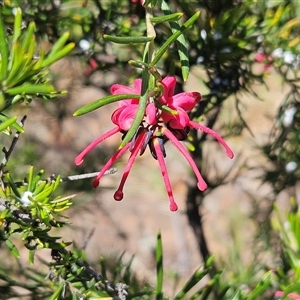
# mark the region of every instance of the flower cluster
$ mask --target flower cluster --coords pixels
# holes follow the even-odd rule
[[[176,81],[175,77],[167,76],[160,82],[164,90],[158,98],[150,97],[148,100],[143,120],[131,141],[122,148],[118,149],[114,155],[109,159],[93,182],[93,186],[97,187],[101,178],[104,174],[128,149],[131,153],[126,165],[120,184],[114,195],[114,199],[118,201],[123,199],[123,188],[132,166],[138,154],[142,155],[148,146],[153,157],[158,161],[169,198],[171,211],[176,211],[178,207],[174,199],[170,182],[165,162],[166,153],[164,145],[167,140],[171,141],[186,159],[195,173],[198,181],[197,185],[199,190],[203,191],[208,187],[200,173],[196,164],[186,148],[179,142],[187,139],[188,132],[192,128],[202,131],[213,136],[225,149],[228,157],[233,158],[233,153],[223,139],[214,131],[206,127],[191,120],[188,114],[202,98],[199,92],[185,92],[174,95]],[[95,140],[88,146],[76,157],[75,162],[78,165],[82,163],[85,155],[93,149],[97,145],[114,134],[119,133],[125,134],[130,128],[138,110],[138,105],[139,99],[126,99],[118,102],[118,108],[112,113],[111,120],[116,126]],[[110,90],[112,95],[123,94],[141,94],[142,79],[135,79],[133,88],[114,83]]]

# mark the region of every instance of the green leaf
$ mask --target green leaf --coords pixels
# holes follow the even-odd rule
[[[14,70],[10,72],[6,81],[5,82],[6,88],[11,88],[17,85],[21,84],[37,73],[37,71],[32,71],[32,70],[37,63],[31,58],[29,58],[28,54],[23,54],[23,59],[20,63]]]
[[[130,282],[131,277],[132,279],[131,269],[132,263],[134,259],[134,257],[133,255],[130,259],[130,261],[128,262],[124,271],[124,273],[122,277],[122,281],[126,282]]]
[[[48,198],[51,193],[52,193],[53,189],[52,185],[46,185],[42,191],[38,194],[34,196],[34,199],[35,201],[44,203],[48,201]]]
[[[15,76],[19,75],[21,70],[27,62],[28,58],[24,57],[25,55],[24,51],[22,49],[20,42],[19,43],[18,41],[14,43],[12,47],[10,60],[8,68],[9,69],[9,73],[5,81],[5,85],[8,87],[12,86],[10,82]]]
[[[38,184],[40,185],[41,183],[40,182],[41,178],[44,173],[44,170],[40,170],[38,174],[33,178],[32,183],[32,192],[33,190],[35,194],[36,192],[36,188]],[[45,180],[44,182],[46,183]]]
[[[0,123],[0,132],[7,129],[10,126],[16,122],[17,118],[18,117],[15,117],[8,119],[4,122]]]
[[[272,271],[269,271],[264,275],[260,281],[252,291],[248,294],[247,299],[248,300],[253,300],[258,299],[258,296],[262,296],[263,292],[269,287],[272,285],[271,277],[272,273]]]
[[[203,300],[207,299],[214,289],[215,284],[217,283],[222,273],[222,271],[218,271],[213,277],[205,286],[205,287],[200,288],[200,290],[199,290],[190,297],[191,300],[197,300],[201,298],[198,296],[202,295],[202,296],[201,300]],[[237,300],[240,300],[240,298],[237,298]],[[234,298],[230,299],[233,300],[233,299]],[[217,299],[219,299],[218,297]]]
[[[55,62],[59,60],[67,55],[74,49],[75,45],[75,43],[69,43],[69,44],[64,47],[64,48],[50,56],[47,56],[44,60],[41,67],[43,68],[47,67],[51,65]]]
[[[108,104],[122,100],[127,99],[139,99],[140,95],[136,94],[121,94],[117,95],[111,95],[104,97],[86,105],[74,112],[73,116],[78,116],[86,114]]]
[[[209,270],[209,268],[204,269],[201,267],[198,269],[197,269],[191,277],[186,283],[182,289],[178,293],[174,298],[174,300],[176,300],[183,299],[190,290],[206,275],[208,274]]]
[[[45,224],[49,226],[50,225],[49,223],[52,218],[51,218],[50,214],[46,209],[42,208],[39,209],[41,219]],[[45,245],[40,246],[43,248],[45,248]]]
[[[28,191],[32,191],[33,183],[33,170],[34,172],[33,166],[30,166],[29,170],[28,183]]]
[[[5,177],[9,183],[9,184],[15,195],[19,198],[21,198],[21,195],[16,185],[11,176],[9,172],[8,171],[5,175]]]
[[[57,300],[62,298],[60,297],[62,292],[65,287],[65,282],[62,282],[56,290],[51,296],[49,299],[50,300]]]
[[[155,37],[139,36],[140,37],[135,36],[127,37],[129,36],[123,37],[117,36],[113,36],[104,34],[103,36],[104,38],[105,39],[112,42],[120,44],[131,44],[142,43],[146,43],[154,40]]]
[[[157,274],[156,293],[156,299],[159,300],[163,299],[163,254],[162,241],[161,234],[159,231],[157,235],[156,255],[156,268]]]
[[[181,19],[183,15],[183,13],[179,12],[175,13],[171,13],[167,15],[156,17],[149,18],[152,23],[160,23],[164,22],[177,21]]]
[[[19,258],[20,256],[19,252],[17,248],[10,240],[6,240],[5,243],[6,245],[9,249],[13,255],[14,257]]]
[[[149,69],[149,65],[148,64],[141,61],[129,60],[128,63],[129,64],[134,67],[142,69],[146,69],[145,68]]]
[[[33,194],[34,196],[37,195],[43,191],[47,184],[47,182],[46,181],[42,181],[38,183],[38,185],[34,187],[35,181],[34,179],[33,188],[33,192],[34,190]]]
[[[9,53],[8,45],[7,41],[6,34],[4,26],[2,13],[2,9],[0,7],[0,46],[1,60],[0,77],[0,81],[1,81],[6,78],[7,74],[9,58],[8,59]]]
[[[123,148],[133,137],[137,131],[142,121],[145,114],[145,112],[148,100],[149,90],[149,75],[148,70],[143,70],[142,77],[142,89],[138,107],[138,110],[136,114],[133,122],[129,130],[124,137],[122,142],[119,147],[119,149]]]
[[[177,47],[180,60],[181,64],[182,76],[184,81],[187,81],[189,74],[190,65],[189,64],[189,56],[187,42],[184,35],[180,35],[176,41],[176,47]],[[165,1],[161,1],[161,8],[166,17],[173,15],[168,5]],[[180,26],[178,22],[173,22],[170,19],[170,26],[173,34],[175,34],[179,29],[180,31]]]
[[[59,174],[56,178],[56,179],[53,185],[53,191],[55,191],[58,187],[60,183],[61,177]]]
[[[101,273],[104,278],[107,278],[107,264],[104,258],[102,257],[101,256],[99,260],[101,271]]]
[[[300,283],[297,283],[293,284],[288,287],[284,290],[284,296],[283,294],[282,299],[286,299],[284,298],[287,297],[289,293],[293,293],[294,292],[299,293],[300,291]]]
[[[29,260],[29,262],[32,266],[34,264],[34,260],[35,250],[29,250],[28,258]]]
[[[11,88],[6,91],[6,93],[10,95],[27,94],[35,94],[33,95],[40,94],[50,94],[55,92],[55,91],[54,87],[50,84],[36,84],[24,83],[23,85]]]
[[[24,131],[23,127],[21,126],[16,122],[15,121],[12,125],[11,123],[11,127],[12,127],[16,130],[21,133],[25,132]],[[5,122],[9,120],[10,118],[7,116],[3,114],[0,114],[0,120],[1,122]]]
[[[49,58],[57,53],[63,49],[69,38],[70,34],[69,32],[64,32],[61,36],[55,43],[52,47],[48,55],[46,56],[49,57]]]
[[[14,29],[13,36],[13,43],[17,42],[21,34],[22,22],[22,12],[20,8],[16,8],[15,11]]]
[[[182,25],[178,31],[174,32],[160,48],[156,54],[150,65],[156,65],[157,63],[162,57],[172,43],[177,40],[180,35],[187,29],[193,25],[193,24],[198,18],[200,14],[200,11],[198,11],[188,20]]]
[[[35,38],[34,34],[36,29],[35,23],[34,22],[30,22],[26,30],[26,31],[22,44],[22,48],[25,53],[26,53],[35,46]]]
[[[211,255],[206,261],[205,264],[205,268],[209,268],[213,266],[214,261],[215,257],[215,255]]]

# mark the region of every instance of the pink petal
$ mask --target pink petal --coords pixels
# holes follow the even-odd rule
[[[164,123],[168,123],[171,128],[176,129],[182,129],[190,125],[189,124],[190,119],[186,111],[179,107],[177,109],[178,114],[177,115],[173,115],[164,111],[161,115]]]
[[[111,86],[110,91],[112,95],[121,94],[139,94],[139,92],[137,92],[134,88],[125,86],[120,84],[115,84]]]
[[[123,199],[123,188],[131,169],[133,164],[135,160],[137,155],[142,147],[146,136],[146,132],[143,132],[139,134],[133,148],[130,156],[128,160],[120,182],[120,184],[117,190],[114,195],[114,199],[117,201],[119,201]]]
[[[164,93],[162,97],[158,100],[163,104],[165,104],[168,102],[168,98],[174,95],[175,88],[176,84],[176,77],[172,76],[166,76],[161,82],[164,88]]]
[[[83,162],[85,155],[98,145],[100,143],[109,137],[115,134],[121,130],[117,127],[114,128],[108,131],[99,137],[87,146],[75,159],[75,163],[76,165],[80,165]]]
[[[134,88],[120,84],[113,84],[110,89],[110,93],[113,95],[126,94],[136,94],[140,95],[141,91],[141,88],[138,86],[142,83],[138,83],[141,82],[141,79],[136,79],[134,82]],[[127,106],[133,104],[137,104],[139,103],[139,99],[134,98],[132,99],[127,99],[121,100],[117,102],[118,106],[122,107],[123,106]]]
[[[123,107],[125,106],[121,107],[117,109],[112,113],[111,120],[114,124],[119,126],[119,120],[121,112],[123,111],[125,107]]]
[[[187,150],[176,138],[169,129],[165,128],[163,128],[162,132],[176,147],[184,156],[190,165],[196,176],[198,181],[197,185],[199,189],[199,190],[203,191],[207,189],[207,185],[199,171],[197,166],[193,159]]]
[[[164,84],[165,89],[165,93],[166,97],[170,97],[175,94],[174,93],[176,84],[176,77],[174,76],[166,76],[162,81],[163,86]]]
[[[173,196],[172,189],[166,167],[163,154],[158,141],[155,137],[153,142],[156,154],[164,181],[169,198],[170,204],[170,210],[173,211],[177,211],[178,207],[175,201]]]
[[[122,99],[124,100],[117,101],[117,105],[120,107],[128,106],[132,104],[137,104],[139,103],[139,99]]]
[[[134,83],[134,88],[136,92],[136,94],[141,94],[142,86],[142,80],[138,78],[139,79],[135,79],[133,85]]]
[[[127,131],[129,130],[133,122],[136,115],[138,109],[138,105],[137,105],[131,104],[133,105],[128,106],[122,110],[119,116],[118,120],[118,124],[121,129]]]
[[[226,151],[226,153],[229,158],[233,158],[234,157],[234,153],[233,152],[227,144],[216,132],[209,128],[205,126],[195,122],[191,121],[189,122],[190,126],[194,128],[202,131],[212,136],[223,146]]]
[[[136,114],[138,107],[138,105],[132,104],[128,106],[124,106],[119,108],[115,111],[113,113],[111,117],[112,122],[120,127],[120,129],[127,131],[128,131],[131,126]]]
[[[146,122],[150,125],[156,125],[158,121],[157,120],[157,109],[155,105],[153,104],[155,103],[149,103],[146,108]]]
[[[181,93],[177,94],[170,98],[167,104],[171,107],[177,109],[179,106],[187,112],[190,112],[195,106],[196,104],[200,102],[201,98],[201,94],[197,92],[187,92],[189,93],[183,92],[185,93]]]
[[[113,163],[123,155],[128,149],[130,145],[128,144],[122,148],[117,151],[107,162],[103,167],[97,176],[93,181],[93,187],[95,187],[96,188],[99,184],[99,182],[102,177],[107,170],[111,167]]]

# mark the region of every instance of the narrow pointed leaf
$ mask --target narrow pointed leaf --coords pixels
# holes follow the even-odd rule
[[[209,270],[210,269],[204,269],[201,267],[198,269],[197,269],[191,277],[186,283],[179,293],[175,296],[174,300],[177,300],[182,299],[187,296],[186,295],[204,276],[208,274]]]
[[[32,266],[34,264],[34,260],[35,250],[29,250],[28,258],[29,260],[29,262]]]
[[[63,281],[56,290],[51,296],[49,299],[50,300],[54,300],[61,299],[61,297],[60,297],[63,290],[65,286],[65,284]]]
[[[256,286],[252,292],[247,296],[247,300],[254,300],[260,298],[266,289],[272,285],[270,274],[271,276],[270,271]]]
[[[34,43],[35,39],[34,40],[34,35],[36,27],[34,22],[30,22],[26,30],[26,33],[23,40],[22,44],[22,48],[26,54],[27,51],[28,53],[28,49],[32,48],[32,43]]]
[[[43,68],[51,65],[55,62],[59,60],[67,55],[74,49],[75,45],[75,43],[69,43],[61,50],[53,54],[49,57],[49,56],[46,57],[43,62],[41,67],[43,67]]]
[[[12,127],[19,132],[22,132],[20,133],[24,132],[24,128],[21,126],[16,122],[12,123],[10,126]],[[0,114],[0,121],[5,122],[9,120],[10,118],[3,114]]]
[[[156,255],[156,268],[157,274],[156,293],[156,299],[159,300],[163,299],[163,256],[162,241],[161,234],[159,231],[157,236]]]
[[[63,49],[68,40],[70,35],[69,32],[64,32],[61,36],[55,43],[52,47],[48,55],[48,57],[50,57]]]
[[[129,64],[134,67],[142,69],[149,68],[149,65],[148,64],[141,61],[129,60],[128,63]]]
[[[175,13],[171,13],[167,15],[156,17],[149,18],[152,23],[159,23],[166,22],[177,21],[181,19],[183,15],[183,13],[179,12]]]
[[[151,41],[154,40],[155,37],[137,36],[126,37],[114,36],[104,34],[103,36],[104,38],[105,39],[112,42],[120,44],[131,44],[142,43],[146,43]]]
[[[13,42],[15,43],[19,38],[21,34],[22,20],[22,12],[20,8],[16,8],[15,13],[14,27],[13,38]]]
[[[43,174],[44,174],[44,170],[40,170],[37,175],[33,178],[32,185],[32,189],[35,193],[36,191],[37,184],[42,184],[40,183],[39,183]]]
[[[176,41],[176,47],[177,47],[180,60],[181,64],[182,74],[183,80],[186,81],[188,79],[190,66],[189,63],[189,59],[188,48],[186,39],[184,35],[180,35]],[[161,1],[160,5],[162,10],[166,17],[172,15],[172,12],[169,7],[166,1]],[[170,21],[170,25],[173,35],[176,31],[180,30],[180,24],[174,20],[175,21]]]
[[[156,54],[154,58],[151,63],[151,65],[156,65],[157,63],[162,57],[172,43],[177,40],[180,35],[188,28],[192,26],[193,24],[198,18],[200,14],[200,11],[198,11],[188,20],[181,26],[179,30],[172,34],[167,40],[161,47]]]
[[[111,103],[126,99],[139,99],[140,95],[136,94],[120,94],[118,95],[111,95],[104,97],[86,105],[74,112],[73,116],[78,116],[83,115]]]
[[[6,240],[5,243],[6,245],[9,249],[13,255],[14,257],[19,258],[20,256],[19,252],[17,248],[10,240]]]
[[[10,174],[11,173],[7,173],[6,172],[5,177],[7,180],[9,184],[9,185],[14,193],[18,198],[21,198],[21,195],[17,187]]]
[[[30,166],[29,170],[28,179],[28,190],[31,191],[32,191],[33,183],[33,173],[34,171],[33,166]]]
[[[8,119],[5,121],[1,123],[0,124],[0,132],[7,129],[10,126],[16,122],[17,118],[18,117],[14,117],[9,119]]]
[[[9,87],[10,85],[11,80],[20,72],[20,70],[24,64],[25,63],[24,58],[25,53],[24,52],[21,47],[21,45],[19,42],[15,42],[13,46],[10,60],[8,68],[10,72],[9,73],[7,78],[5,82],[5,85]]]
[[[5,78],[6,78],[8,67],[8,59],[9,53],[5,30],[3,21],[2,16],[2,9],[0,9],[0,44],[1,62],[0,77],[0,81],[1,81]]]
[[[50,84],[39,84],[33,85],[35,84],[24,83],[23,85],[12,88],[7,90],[6,93],[10,95],[27,94],[49,94],[55,92],[55,91],[54,87]]]
[[[34,196],[37,195],[42,192],[47,184],[47,182],[45,181],[41,181],[36,187],[34,190],[33,196],[34,194]]]
[[[142,89],[138,107],[138,110],[135,117],[130,129],[129,130],[126,134],[121,144],[120,143],[119,149],[123,148],[133,137],[137,131],[140,125],[145,114],[145,112],[148,100],[149,92],[149,75],[148,70],[143,70],[142,77]]]

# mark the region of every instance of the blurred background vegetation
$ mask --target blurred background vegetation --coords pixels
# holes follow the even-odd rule
[[[3,0],[0,4],[6,39],[18,40],[16,23],[17,7],[21,7],[22,19],[21,25],[23,44],[31,22],[35,22],[35,55],[50,52],[68,30],[64,45],[73,45],[69,52],[43,67],[50,67],[50,74],[25,77],[13,86],[7,86],[10,77],[1,77],[1,94],[10,105],[3,106],[1,101],[1,125],[17,115],[19,123],[10,123],[1,134],[1,148],[9,148],[23,116],[27,115],[23,132],[7,163],[3,164],[6,154],[2,152],[0,210],[0,248],[2,260],[0,267],[0,299],[7,299],[176,299],[277,299],[300,294],[299,274],[300,244],[299,178],[300,174],[300,109],[299,100],[300,32],[299,1],[247,0],[151,1],[155,17],[167,13],[166,6],[173,12],[183,12],[185,21],[200,9],[201,14],[194,26],[185,32],[190,60],[191,78],[185,85],[182,79],[181,67],[176,47],[171,47],[157,66],[163,75],[176,75],[179,83],[176,89],[202,92],[203,99],[191,117],[217,130],[229,143],[237,157],[233,162],[227,162],[208,136],[191,131],[188,146],[209,187],[204,193],[199,191],[191,174],[187,172],[181,173],[182,164],[170,170],[186,176],[182,192],[181,215],[189,231],[194,253],[202,266],[190,275],[176,270],[176,265],[164,272],[162,266],[163,248],[160,234],[154,240],[143,240],[149,252],[149,264],[134,264],[136,258],[132,258],[135,240],[127,236],[134,233],[139,223],[129,224],[124,212],[98,203],[111,201],[114,181],[107,176],[103,185],[96,193],[92,190],[90,180],[67,181],[55,187],[48,181],[48,202],[36,207],[36,215],[9,201],[23,195],[25,186],[12,186],[16,182],[31,182],[32,192],[38,194],[40,178],[47,178],[55,173],[54,179],[80,173],[96,172],[114,151],[118,141],[99,147],[83,166],[75,168],[73,161],[78,152],[109,125],[105,116],[111,112],[109,107],[79,119],[72,117],[73,112],[81,106],[106,95],[113,83],[129,84],[141,74],[127,63],[131,59],[142,59],[144,46],[135,44],[123,45],[111,43],[103,39],[103,34],[122,36],[144,36],[146,30],[145,11],[140,1],[75,0],[15,1]],[[143,162],[132,189],[147,197],[147,189],[155,190],[143,170]],[[157,49],[170,37],[171,30],[167,22],[155,25],[156,34],[155,45]],[[54,87],[41,93],[11,90],[25,83],[49,84],[49,79]],[[224,218],[230,220],[223,224],[223,218],[210,220],[208,214],[219,207]],[[228,230],[226,235],[213,242],[213,232],[225,226]],[[59,200],[69,219],[60,218],[59,206],[55,212],[53,202]],[[105,210],[96,224],[88,221],[96,209]],[[115,227],[115,233],[102,231],[103,236],[93,233],[96,227],[107,229],[106,225]],[[167,234],[162,229],[162,240],[169,240],[164,246],[174,248]],[[93,241],[98,239],[104,252],[93,250]],[[110,246],[115,243],[124,246],[123,253]],[[155,215],[148,225],[157,232]],[[39,216],[27,225],[24,216]],[[74,231],[60,231],[71,223]],[[162,289],[163,273],[169,283]],[[230,205],[238,205],[233,216]],[[233,196],[241,202],[241,207],[232,200]],[[74,239],[81,245],[69,245]],[[61,198],[51,198],[55,191]],[[68,94],[54,92],[67,89]],[[133,227],[131,231],[124,229],[127,225]],[[5,58],[1,51],[2,66]],[[77,192],[77,200],[71,201]],[[39,255],[34,261],[34,252]],[[8,194],[7,185],[12,189]],[[134,201],[127,197],[126,202]]]

